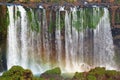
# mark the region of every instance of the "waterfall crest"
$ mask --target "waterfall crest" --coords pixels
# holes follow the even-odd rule
[[[48,69],[58,66],[61,68],[62,72],[73,72],[80,71],[78,72],[87,71],[91,69],[91,68],[98,67],[105,67],[108,69],[114,69],[115,67],[115,63],[113,59],[114,57],[114,52],[113,41],[111,33],[109,17],[109,13],[108,9],[96,7],[88,9],[89,8],[81,8],[77,9],[77,7],[71,8],[70,11],[66,10],[62,7],[57,11],[52,10],[48,11],[44,9],[41,7],[36,10],[32,9],[25,9],[24,7],[20,6],[8,6],[9,15],[10,23],[8,27],[8,37],[7,41],[8,41],[7,62],[8,69],[12,67],[14,65],[19,65],[25,68],[28,68],[32,70],[34,74],[39,74],[43,72]]]

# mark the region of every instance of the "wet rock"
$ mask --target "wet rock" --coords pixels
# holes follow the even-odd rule
[[[32,80],[33,79],[33,75],[31,71],[28,69],[27,69],[23,71],[23,75],[22,78],[21,76],[22,80]]]
[[[6,58],[6,41],[4,40],[0,40],[0,72],[2,72],[6,70],[7,69]]]
[[[0,78],[0,80],[33,80],[33,75],[31,71],[27,69],[28,70],[26,70],[19,66],[13,66],[11,69],[3,73],[3,74]]]
[[[58,80],[63,80],[62,76],[61,75],[61,71],[59,67],[52,69],[47,71],[40,75],[40,78],[42,78],[46,80],[51,80],[49,79]]]
[[[88,72],[86,72],[80,73],[76,72],[72,80],[120,80],[120,72],[113,70],[106,70],[103,66],[103,68],[98,67],[94,69],[93,69]]]

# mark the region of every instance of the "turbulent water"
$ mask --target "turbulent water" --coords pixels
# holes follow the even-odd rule
[[[114,57],[114,52],[113,41],[111,33],[109,17],[109,12],[107,8],[102,8],[103,10],[103,14],[94,29],[89,27],[91,25],[86,25],[85,20],[87,20],[89,16],[85,15],[85,11],[83,8],[77,9],[76,7],[72,8],[70,8],[69,12],[68,10],[64,10],[64,7],[59,7],[61,8],[57,11],[47,11],[40,6],[37,10],[29,9],[29,11],[22,6],[8,6],[9,17],[10,23],[8,27],[8,42],[7,61],[7,65],[8,69],[12,67],[14,65],[19,65],[25,68],[28,68],[32,70],[34,74],[39,74],[43,72],[48,69],[55,68],[53,67],[59,66],[62,70],[62,72],[66,72],[87,71],[91,68],[99,66],[101,67],[105,67],[108,69],[114,69],[115,67],[115,63],[113,59]],[[92,20],[92,24],[94,24],[96,17],[100,15],[100,9],[99,7],[95,7],[91,9],[93,11],[92,15],[90,15],[93,19]],[[36,17],[37,14],[37,19]]]

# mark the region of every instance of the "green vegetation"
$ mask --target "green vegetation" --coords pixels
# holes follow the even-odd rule
[[[80,31],[88,27],[88,28],[93,29],[95,29],[100,20],[104,13],[104,8],[84,8],[76,12],[77,16],[77,20],[72,21],[73,26],[79,31]],[[73,15],[72,16],[73,18]]]
[[[60,30],[62,30],[65,26],[65,12],[61,12],[60,15]]]
[[[120,11],[120,8],[116,10],[118,11],[115,12],[115,18],[114,16],[115,22],[116,24],[120,24],[120,13],[119,15]]]
[[[31,30],[34,31],[39,32],[40,31],[40,27],[38,18],[37,13],[34,12],[36,11],[30,8],[26,8],[28,20],[30,24]]]
[[[40,75],[42,76],[38,77],[34,77],[31,71],[27,69],[23,69],[22,67],[18,66],[13,66],[11,69],[3,73],[3,74],[0,78],[0,80],[65,80],[61,75],[61,71],[59,67],[57,67],[53,69],[47,71]],[[72,79],[67,79],[70,80],[120,80],[120,72],[118,72],[114,70],[105,70],[105,68],[102,68],[98,67],[94,69],[93,69],[88,72],[78,73],[77,71]]]
[[[61,71],[59,67],[56,67],[56,68],[49,70],[43,73],[48,74],[56,74],[61,75]]]
[[[74,79],[82,80],[86,80],[86,78],[83,73],[80,73],[76,72],[73,78]]]
[[[56,25],[55,24],[55,18],[54,20],[52,14],[55,12],[51,11],[50,11],[49,15],[50,13],[50,17],[47,19],[50,19],[49,26],[48,25],[48,30],[50,33],[54,32],[54,29]]]
[[[61,12],[57,11],[56,14],[56,28],[62,30],[65,26],[65,14],[64,13],[66,12]]]
[[[8,71],[4,72],[2,76],[1,75],[0,80],[31,80],[33,77],[33,75],[31,71],[27,69],[26,70],[19,66],[14,66]]]
[[[61,71],[59,67],[57,67],[53,69],[47,71],[42,74],[41,74],[40,78],[42,78],[46,80],[63,80],[63,77],[61,75]]]
[[[17,10],[17,18],[20,17],[21,14],[20,11]]]
[[[56,24],[55,22],[56,26],[56,29],[63,30],[65,26],[65,11],[60,11],[62,12],[57,11],[56,14]],[[54,23],[53,22],[53,24],[54,24]]]
[[[71,21],[70,24],[76,28],[76,30],[80,31],[86,29],[88,27],[92,29],[96,28],[96,27],[104,13],[104,8],[84,8],[82,9],[75,12],[77,13],[69,12],[69,13],[71,17]],[[50,32],[54,32],[54,29],[57,28],[61,30],[63,30],[65,26],[65,11],[60,11],[62,12],[55,12],[57,13],[56,17],[54,17],[57,20],[53,20],[53,19],[52,15],[53,17],[53,12],[51,12],[50,17],[50,21],[46,24],[50,24],[48,26],[48,31]],[[37,12],[36,9],[26,8],[25,8],[27,13],[28,23],[31,23],[29,24],[30,26],[32,31],[40,32],[41,28],[40,28],[42,24],[39,20],[39,17]],[[6,16],[8,17],[4,17],[6,18],[1,20],[1,25],[3,25],[2,29],[0,29],[0,32],[5,30],[2,30],[5,28],[7,31],[7,27],[9,23],[9,16],[7,11]],[[14,17],[16,20],[21,15],[20,11],[17,11],[16,15]],[[73,20],[74,14],[77,15],[77,19],[75,20]],[[59,22],[59,16],[60,18],[60,22],[59,26],[58,23],[55,22]],[[43,14],[43,10],[41,10],[42,15]],[[44,15],[46,15],[45,13]]]
[[[75,73],[75,74],[73,78],[73,80],[75,79],[80,80],[119,80],[120,78],[120,72],[118,72],[114,70],[105,70],[105,68],[102,68],[98,67],[94,69],[93,69],[88,72],[78,73],[79,72]]]
[[[13,66],[11,69],[5,72],[4,72],[2,76],[0,76],[0,80],[47,80],[45,78],[39,77],[34,77],[32,73],[29,69],[23,69],[22,67],[18,66]],[[51,75],[61,75],[61,72],[60,68],[57,67],[51,70],[46,71],[44,74]],[[51,77],[50,80],[54,80],[54,77]]]
[[[87,78],[89,80],[97,80],[95,76],[93,75],[88,75]]]
[[[69,19],[70,18],[71,18],[70,22],[70,26],[71,26],[75,27],[77,31],[81,31],[87,28],[94,29],[96,28],[100,20],[104,13],[104,8],[99,8],[95,7],[97,8],[83,8],[80,10],[68,12]],[[61,12],[57,11],[56,14],[56,21],[55,23],[55,19],[52,18],[53,13],[51,11],[50,14],[50,18],[49,16],[50,21],[48,22],[49,26],[48,24],[48,31],[50,32],[54,32],[52,31],[56,28],[57,29],[63,30],[65,26],[65,16],[66,12],[64,11],[59,11]],[[77,16],[75,20],[75,18],[76,14]]]

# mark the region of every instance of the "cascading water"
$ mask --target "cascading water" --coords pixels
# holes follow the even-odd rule
[[[111,32],[110,25],[110,21],[108,16],[109,16],[108,12],[109,13],[107,9],[104,9],[104,15],[101,19],[97,27],[94,31],[94,58],[95,56],[94,60],[94,64],[95,66],[99,66],[103,67],[101,66],[107,66],[105,67],[109,69],[112,68],[110,69],[114,68],[110,65],[114,65],[115,66],[114,60],[113,59],[114,53],[114,49],[112,37]]]
[[[28,30],[27,26],[28,28],[27,23],[27,17],[25,9],[21,6],[18,6],[18,8],[21,14],[21,24],[20,22],[21,28],[20,36],[21,38],[20,37],[21,45],[21,52],[20,50],[21,54],[20,57],[21,55],[21,62],[20,60],[21,65],[25,68],[27,68],[28,64],[27,66],[28,62],[28,41],[27,43],[28,39],[27,41],[28,35],[27,37],[28,31],[26,30]],[[16,25],[15,27],[17,27]]]
[[[107,9],[105,8],[94,7],[89,9],[90,8],[81,8],[77,9],[77,7],[71,8],[71,10],[70,11],[64,10],[64,7],[62,7],[57,11],[55,13],[51,11],[52,12],[47,12],[46,10],[41,7],[40,7],[36,10],[30,9],[26,9],[21,6],[8,6],[9,15],[10,23],[8,27],[8,44],[7,63],[8,69],[12,67],[14,65],[19,65],[25,68],[28,68],[32,70],[34,74],[42,73],[43,72],[48,69],[58,66],[62,69],[63,72],[68,72],[85,71],[89,70],[91,68],[99,66],[102,67],[107,67],[107,69],[110,69],[115,67],[115,63],[113,59],[114,55],[113,43],[112,38],[110,27],[109,17],[109,13]],[[88,10],[90,13],[92,10],[92,15],[88,14]],[[99,21],[98,19],[99,16]]]
[[[14,19],[14,6],[8,6],[8,9],[10,17],[9,16],[10,20],[10,23],[8,27],[8,50],[7,54],[8,52],[7,56],[7,60],[8,70],[11,66],[15,65],[19,65],[20,61],[19,63],[19,56],[20,58],[19,53],[19,47],[17,35],[17,27],[15,25],[16,21]]]

